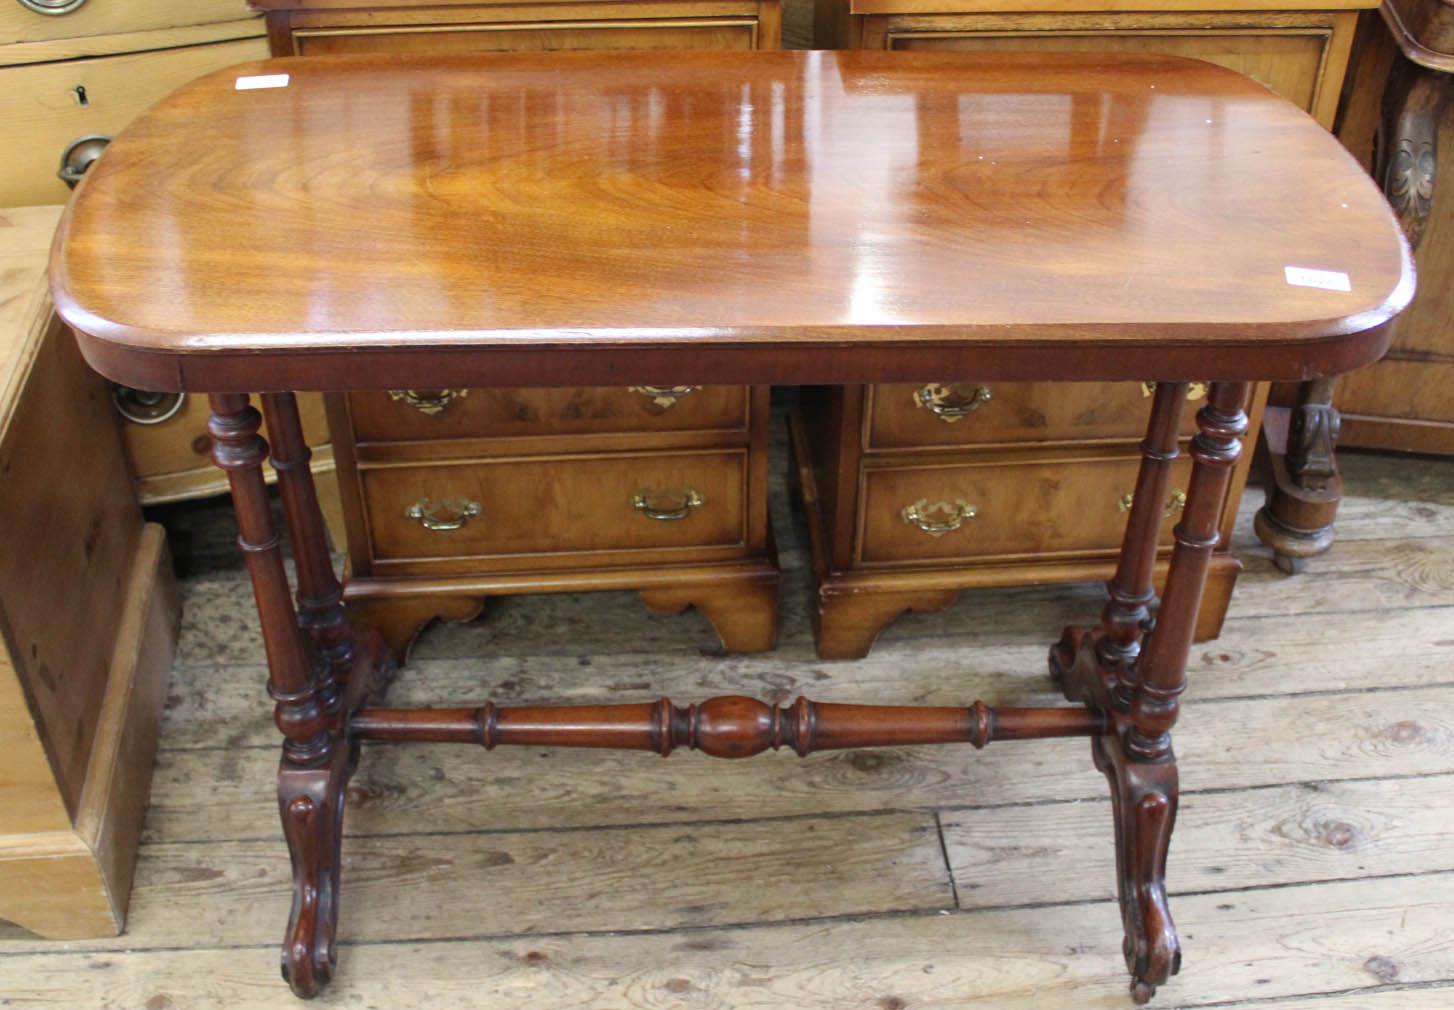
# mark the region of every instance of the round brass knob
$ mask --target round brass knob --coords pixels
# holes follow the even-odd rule
[[[70,13],[83,6],[86,0],[18,0],[22,6],[36,13],[48,15],[62,15]]]
[[[57,176],[70,187],[74,188],[91,165],[102,153],[111,140],[110,136],[97,134],[80,136],[72,141],[63,151]]]

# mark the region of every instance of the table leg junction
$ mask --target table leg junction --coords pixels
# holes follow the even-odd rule
[[[282,953],[282,973],[298,997],[316,996],[334,974],[343,797],[363,740],[461,742],[484,745],[576,746],[651,750],[664,755],[681,746],[732,759],[784,747],[803,755],[819,750],[881,746],[1089,736],[1096,765],[1108,778],[1113,804],[1125,954],[1135,1001],[1144,1003],[1179,967],[1180,951],[1165,892],[1164,866],[1177,805],[1177,771],[1171,740],[1208,559],[1217,539],[1216,524],[1246,426],[1247,383],[1214,383],[1191,446],[1194,466],[1161,605],[1152,619],[1157,532],[1177,445],[1186,383],[1158,384],[1120,559],[1098,627],[1067,629],[1050,654],[1050,670],[1074,708],[909,707],[829,704],[800,699],[785,708],[734,695],[680,708],[669,701],[623,705],[391,709],[373,706],[394,673],[393,660],[378,638],[350,628],[332,566],[292,393],[261,396],[298,576],[295,607],[260,468],[270,449],[259,433],[263,417],[242,393],[212,395],[214,459],[228,474],[265,642],[277,723],[284,737],[278,784],[279,806],[294,868],[293,904]]]

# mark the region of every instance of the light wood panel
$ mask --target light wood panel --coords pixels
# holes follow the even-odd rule
[[[69,197],[69,189],[55,176],[63,150],[70,141],[87,134],[114,135],[144,109],[182,85],[207,72],[266,55],[266,43],[261,35],[209,45],[193,45],[161,52],[142,52],[5,68],[0,93],[0,121],[7,123],[8,150],[0,193],[0,205],[60,204]],[[84,88],[87,103],[82,106],[75,89]]]
[[[110,0],[89,0],[74,11],[60,16],[41,14],[30,10],[17,3],[8,3],[0,8],[0,45],[174,28],[247,19],[257,22],[257,17],[244,0],[188,0],[184,4],[173,0],[127,0],[123,4]]]

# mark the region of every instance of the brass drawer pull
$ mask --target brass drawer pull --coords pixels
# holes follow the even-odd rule
[[[638,393],[647,398],[658,408],[665,410],[675,405],[677,401],[689,394],[701,388],[697,386],[629,386],[629,391]]]
[[[927,499],[921,499],[902,509],[900,514],[905,524],[914,526],[934,537],[941,537],[960,528],[965,520],[976,518],[978,508],[959,498],[952,503],[940,501],[930,505]]]
[[[1208,384],[1204,382],[1190,382],[1188,386],[1186,400],[1191,401],[1205,398]],[[1140,383],[1143,398],[1153,396],[1157,384],[1153,381],[1145,381]]]
[[[129,422],[142,425],[155,425],[167,421],[180,411],[185,401],[185,393],[143,391],[113,383],[111,390],[113,404],[118,413]]]
[[[982,385],[972,386],[957,382],[948,384],[932,383],[924,386],[914,392],[914,402],[916,406],[926,408],[947,423],[953,423],[972,413],[991,400],[992,396],[989,387]]]
[[[392,401],[405,403],[423,413],[430,416],[438,415],[451,405],[454,401],[467,395],[468,389],[445,389],[441,390],[390,390],[389,395]]]
[[[1163,515],[1169,517],[1175,514],[1183,508],[1186,502],[1186,495],[1184,491],[1179,489],[1174,489],[1168,497],[1163,510]],[[1128,511],[1134,503],[1134,492],[1127,492],[1118,499],[1117,506],[1119,511]]]
[[[36,13],[48,15],[62,15],[67,14],[83,6],[86,0],[18,0],[22,6]]]
[[[427,530],[435,532],[449,532],[458,530],[465,526],[470,519],[480,516],[481,507],[478,502],[462,498],[445,500],[436,505],[427,497],[419,500],[408,507],[405,512],[406,517],[417,522]]]
[[[651,519],[661,521],[676,521],[687,517],[690,511],[705,504],[705,499],[701,493],[691,488],[681,489],[642,489],[633,496],[631,503],[633,508]]]

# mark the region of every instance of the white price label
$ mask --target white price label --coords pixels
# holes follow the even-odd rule
[[[282,74],[242,76],[237,78],[235,84],[235,89],[240,91],[275,88],[280,88],[288,86],[290,79],[290,74]]]
[[[1351,284],[1348,275],[1343,272],[1291,266],[1285,266],[1286,282],[1290,285],[1315,288],[1333,291],[1351,292]]]

